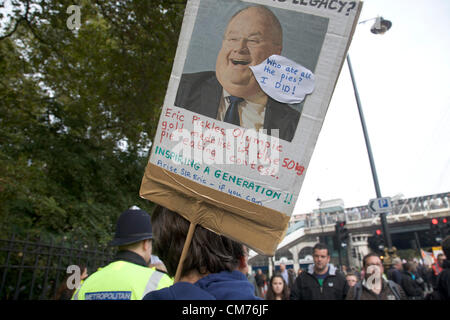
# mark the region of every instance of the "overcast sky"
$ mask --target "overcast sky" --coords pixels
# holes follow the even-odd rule
[[[359,22],[381,15],[392,22],[392,28],[383,35],[374,35],[369,31],[374,21],[358,25],[349,51],[372,147],[382,196],[393,196],[402,192],[405,198],[450,191],[450,38],[448,34],[450,27],[450,0],[365,0]],[[293,214],[310,212],[318,207],[317,198],[324,200],[342,198],[346,207],[363,205],[376,196],[366,148],[348,67],[346,62],[342,70],[321,131]]]

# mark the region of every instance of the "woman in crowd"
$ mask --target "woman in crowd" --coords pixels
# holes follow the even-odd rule
[[[290,294],[289,289],[286,283],[281,275],[274,275],[270,280],[267,293],[266,296],[266,300],[289,300],[289,298]]]

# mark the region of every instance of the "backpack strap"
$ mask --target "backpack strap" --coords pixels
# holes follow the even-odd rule
[[[401,300],[401,296],[399,290],[398,291],[398,286],[394,281],[390,280],[388,280],[388,286],[389,288],[396,298],[396,300]]]

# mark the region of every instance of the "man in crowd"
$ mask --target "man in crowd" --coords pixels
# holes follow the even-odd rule
[[[357,284],[350,289],[346,298],[348,300],[405,300],[406,298],[405,294],[400,286],[391,280],[387,281],[382,277],[384,270],[380,256],[375,253],[368,253],[363,259],[363,268],[364,278],[362,282]]]
[[[413,261],[409,261],[403,265],[404,270],[402,274],[402,280],[401,285],[408,299],[413,300],[419,300],[423,299],[424,295],[423,288],[419,285],[424,283],[423,282],[422,278],[418,278],[422,281],[419,283],[416,271],[416,266]]]
[[[439,254],[438,254],[436,263],[432,265],[433,274],[432,275],[432,282],[434,289],[437,285],[437,280],[440,273],[442,272],[443,268],[443,263],[446,258],[447,257],[443,254],[441,253]]]
[[[164,273],[148,267],[151,262],[152,246],[152,227],[149,214],[137,207],[132,207],[121,214],[117,222],[115,236],[110,245],[119,247],[118,252],[112,263],[94,273],[86,279],[80,289],[76,291],[72,299],[75,300],[140,300],[148,292],[170,286],[174,281]]]
[[[326,245],[319,243],[313,247],[313,258],[314,264],[310,266],[307,272],[302,272],[297,278],[293,287],[290,299],[293,300],[344,300],[347,294],[349,287],[345,278],[330,262],[330,257],[328,249]]]
[[[391,268],[387,271],[387,277],[388,279],[393,281],[401,286],[403,268],[402,261],[401,259],[397,257],[392,260],[392,264]]]
[[[442,270],[439,275],[437,280],[436,289],[436,295],[439,300],[450,300],[450,261],[448,258],[442,261]],[[445,257],[450,257],[450,236],[447,236],[442,242],[442,247]]]
[[[257,296],[262,297],[263,297],[262,290],[263,292],[264,284],[263,274],[262,270],[258,268],[255,277],[255,279],[257,287]]]
[[[279,272],[281,276],[282,276],[285,281],[285,282],[289,287],[290,285],[289,276],[288,272],[284,263],[280,263],[280,268]]]
[[[432,286],[432,277],[433,271],[431,267],[431,265],[428,261],[424,261],[424,262],[421,266],[420,263],[417,267],[417,275],[422,278],[424,282],[423,287],[424,287],[425,295],[433,291]]]

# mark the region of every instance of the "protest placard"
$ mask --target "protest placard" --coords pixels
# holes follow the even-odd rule
[[[174,64],[150,157],[142,182],[140,196],[175,211],[193,223],[244,243],[259,253],[273,255],[278,243],[283,239],[333,92],[349,46],[362,5],[359,1],[273,0],[246,1],[232,0],[190,0],[187,5]]]

